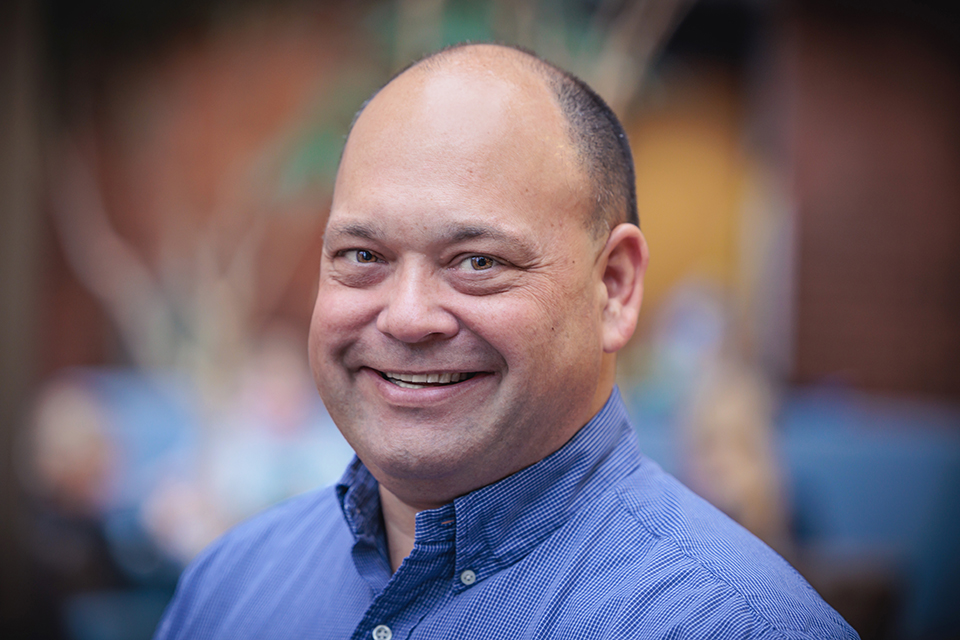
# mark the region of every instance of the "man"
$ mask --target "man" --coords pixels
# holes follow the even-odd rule
[[[604,103],[581,82],[529,54],[502,46],[472,45],[448,49],[411,67],[384,87],[359,114],[344,150],[324,241],[319,288],[310,339],[311,363],[323,401],[357,455],[336,487],[293,499],[234,530],[203,553],[187,571],[158,631],[158,638],[640,638],[681,637],[845,638],[857,636],[778,555],[641,456],[614,382],[615,355],[635,330],[648,251],[637,224],[632,161],[622,128]]]

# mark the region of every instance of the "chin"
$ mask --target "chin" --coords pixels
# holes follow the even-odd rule
[[[486,478],[490,471],[502,465],[504,461],[496,458],[490,442],[484,445],[482,441],[471,439],[467,441],[448,431],[442,434],[407,431],[401,435],[395,432],[382,434],[383,447],[370,446],[357,454],[379,481],[390,486],[400,483],[412,486],[419,485],[418,492],[426,491],[450,499],[493,481]]]

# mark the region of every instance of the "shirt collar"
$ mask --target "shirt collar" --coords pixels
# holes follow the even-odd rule
[[[455,499],[453,503],[417,514],[415,544],[431,544],[456,541],[456,575],[469,568],[481,580],[522,559],[587,503],[611,484],[632,472],[639,465],[639,455],[633,430],[626,413],[619,390],[615,387],[604,407],[562,448],[538,462],[504,479]],[[336,486],[346,522],[357,539],[383,548],[381,519],[377,482],[356,457]]]

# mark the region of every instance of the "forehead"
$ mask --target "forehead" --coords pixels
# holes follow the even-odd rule
[[[560,216],[572,212],[581,216],[589,191],[564,122],[549,87],[538,76],[513,68],[499,69],[465,63],[438,70],[410,70],[383,89],[361,114],[346,145],[334,194],[333,215],[349,210],[354,215],[367,211],[413,207],[409,213],[416,216],[418,206],[475,216],[477,207],[493,207],[519,214]]]

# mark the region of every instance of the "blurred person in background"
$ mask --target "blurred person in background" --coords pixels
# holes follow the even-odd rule
[[[310,349],[313,370],[324,404],[357,455],[337,485],[293,499],[235,529],[202,553],[185,572],[156,638],[352,637],[367,638],[447,637],[464,633],[486,637],[688,637],[853,638],[857,635],[790,566],[765,545],[641,455],[614,380],[616,355],[636,329],[648,252],[637,222],[633,165],[625,134],[613,113],[585,83],[525,52],[491,44],[449,48],[412,66],[376,93],[359,114],[344,151],[325,237]]]

